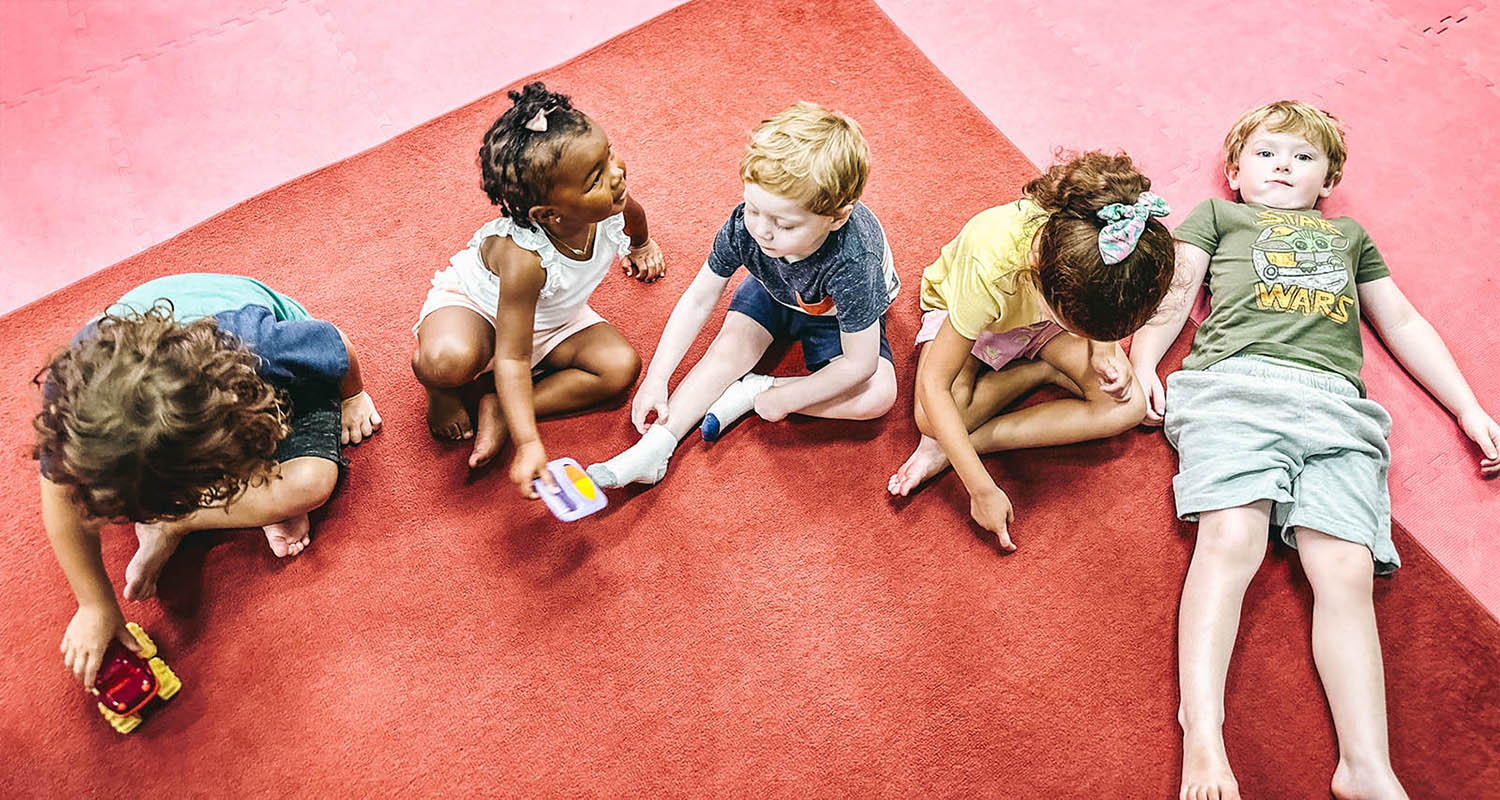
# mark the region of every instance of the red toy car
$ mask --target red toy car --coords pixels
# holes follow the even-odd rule
[[[142,723],[142,712],[155,701],[165,702],[181,689],[181,682],[157,654],[157,647],[136,623],[130,622],[126,627],[141,647],[138,655],[118,641],[112,641],[106,651],[92,691],[98,697],[98,709],[119,733],[129,733]]]

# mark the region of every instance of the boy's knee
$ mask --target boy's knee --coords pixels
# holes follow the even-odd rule
[[[439,338],[432,341],[423,341],[414,352],[412,358],[413,373],[422,384],[443,388],[455,388],[466,383],[481,371],[484,365],[479,362],[480,354],[459,340]]]
[[[1213,512],[1205,512],[1201,517],[1195,545],[1194,560],[1209,559],[1224,566],[1241,568],[1253,572],[1263,560],[1268,547],[1267,529],[1253,517],[1240,518],[1234,515],[1242,509],[1227,509]]]
[[[1297,528],[1296,533],[1300,559],[1311,586],[1316,594],[1336,593],[1340,595],[1368,597],[1372,589],[1374,570],[1373,556],[1368,548],[1358,543],[1340,539],[1305,528]]]
[[[898,391],[893,369],[881,368],[867,382],[865,391],[861,393],[860,401],[857,405],[858,419],[874,419],[884,416],[894,406]]]
[[[332,461],[318,457],[302,457],[292,459],[280,465],[280,478],[279,493],[284,504],[291,510],[291,514],[304,513],[322,506],[331,496],[339,478],[339,466]]]

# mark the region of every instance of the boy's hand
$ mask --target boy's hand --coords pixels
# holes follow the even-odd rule
[[[644,245],[632,248],[622,260],[622,269],[626,274],[646,283],[654,282],[665,275],[665,265],[664,258],[659,247],[653,239],[648,239]]]
[[[1118,347],[1112,344],[1106,345],[1101,344],[1090,348],[1090,366],[1100,379],[1100,388],[1115,401],[1124,403],[1129,400],[1133,381],[1129,362],[1121,354]]]
[[[971,516],[978,524],[997,535],[1001,548],[1013,552],[1016,548],[1009,536],[1008,525],[1015,518],[1012,504],[1004,491],[995,486],[992,492],[971,495]]]
[[[533,479],[540,479],[545,489],[551,493],[557,493],[558,488],[551,474],[546,468],[548,461],[545,451],[540,441],[532,441],[518,445],[510,469],[510,477],[522,495],[530,499],[539,499],[533,483]]]
[[[1460,427],[1468,437],[1478,445],[1483,455],[1480,461],[1480,474],[1488,479],[1500,474],[1500,425],[1480,408],[1475,409],[1462,415],[1459,420]]]
[[[641,384],[632,402],[631,420],[638,433],[644,434],[648,426],[646,420],[649,414],[655,413],[655,424],[662,424],[666,423],[668,412],[668,391],[666,382],[648,379]]]
[[[1164,385],[1154,368],[1145,370],[1142,365],[1132,364],[1136,376],[1146,395],[1147,403],[1147,409],[1144,424],[1152,426],[1159,426],[1163,424],[1166,405]]]
[[[105,652],[112,638],[118,639],[133,652],[139,652],[139,645],[126,628],[124,619],[118,607],[105,608],[91,605],[79,607],[66,630],[60,646],[66,666],[86,689],[93,686]]]
[[[370,437],[382,427],[382,420],[371,399],[365,391],[361,391],[356,394],[342,400],[341,407],[342,427],[341,440],[342,444],[358,444],[364,439]]]

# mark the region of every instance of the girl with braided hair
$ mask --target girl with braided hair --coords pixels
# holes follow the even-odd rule
[[[1021,200],[984,211],[970,220],[922,276],[919,302],[925,314],[915,343],[923,347],[918,359],[914,413],[923,438],[913,453],[888,481],[888,492],[902,497],[952,464],[969,492],[973,520],[997,535],[1001,548],[1014,550],[1008,527],[1013,518],[1012,503],[983,467],[979,453],[1080,442],[1117,435],[1143,421],[1147,403],[1117,342],[1147,323],[1171,285],[1175,266],[1172,236],[1156,218],[1168,214],[1166,202],[1149,191],[1151,183],[1126,156],[1091,152],[1060,162],[1025,186]],[[1015,399],[1043,384],[1057,385],[1073,396],[1006,412]]]
[[[434,437],[446,440],[473,439],[470,468],[490,462],[509,437],[517,446],[509,474],[523,495],[534,498],[533,477],[551,484],[535,418],[586,409],[621,393],[633,385],[640,368],[640,358],[624,336],[591,308],[587,301],[618,257],[626,274],[650,283],[664,276],[664,259],[649,234],[644,210],[627,192],[626,167],[599,126],[562,95],[536,81],[508,94],[513,103],[486,132],[478,156],[484,191],[502,215],[481,227],[444,270],[436,273],[414,329],[418,341],[411,367],[428,394],[427,424]],[[470,418],[464,396],[481,374],[493,370],[496,391],[479,397],[477,420]]]

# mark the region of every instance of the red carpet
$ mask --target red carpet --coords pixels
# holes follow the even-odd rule
[[[0,785],[43,796],[282,795],[934,795],[1161,797],[1175,794],[1177,772],[1174,607],[1193,540],[1169,513],[1173,456],[1159,434],[1135,433],[1109,443],[994,457],[988,462],[1018,502],[1017,555],[1001,557],[970,525],[961,488],[951,474],[904,503],[887,502],[882,486],[916,439],[906,410],[873,424],[746,422],[713,447],[689,439],[661,487],[616,497],[602,518],[565,526],[517,498],[499,470],[469,480],[460,450],[431,443],[422,424],[422,393],[407,370],[411,322],[429,277],[491,212],[480,192],[472,152],[503,101],[491,96],[361,155],[253,199],[163,245],[0,320],[2,503],[13,510],[0,588],[7,609]],[[188,270],[251,272],[345,328],[358,346],[388,429],[352,453],[353,469],[317,525],[313,548],[290,562],[273,559],[259,534],[200,534],[169,564],[163,600],[126,610],[157,639],[186,688],[162,714],[125,739],[108,730],[64,674],[55,646],[74,607],[40,529],[28,424],[38,397],[26,381],[52,348],[123,290],[153,275]],[[863,121],[876,159],[867,201],[884,221],[907,286],[890,326],[908,409],[917,273],[970,214],[1014,197],[1033,169],[868,1],[747,7],[720,1],[691,3],[542,76],[602,122],[630,164],[634,186],[671,261],[669,279],[652,287],[611,278],[595,302],[646,354],[739,192],[735,167],[745,134],[760,118],[802,97],[830,103]],[[1406,567],[1376,587],[1388,671],[1393,759],[1415,797],[1485,797],[1500,780],[1500,627],[1401,530],[1396,533]],[[1332,731],[1307,644],[1311,594],[1296,562],[1278,548],[1251,589],[1228,701],[1230,752],[1249,797],[1322,797],[1336,758]],[[622,409],[543,424],[551,453],[586,461],[611,454],[634,438]],[[106,535],[105,560],[119,577],[135,543],[125,528]]]

